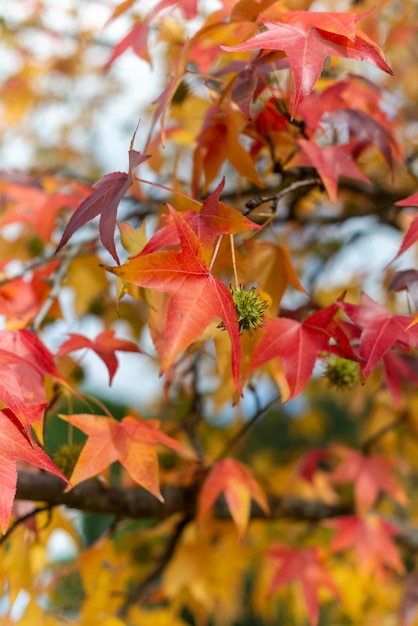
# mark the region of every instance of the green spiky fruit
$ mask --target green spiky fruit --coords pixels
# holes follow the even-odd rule
[[[172,104],[175,105],[180,105],[186,100],[190,93],[190,88],[187,82],[183,80],[179,83],[179,84],[173,96],[172,100]]]
[[[251,336],[253,332],[264,325],[264,314],[269,305],[267,301],[261,299],[257,289],[253,286],[249,291],[243,290],[245,289],[241,286],[236,289],[230,286],[230,291],[237,311],[239,331],[241,335],[244,330]]]
[[[40,256],[44,251],[44,243],[41,238],[37,237],[39,236],[33,236],[27,243],[27,249],[31,256]]]
[[[355,383],[359,380],[359,363],[337,356],[332,356],[328,359],[325,375],[330,385],[338,389],[351,389]]]
[[[54,455],[53,459],[56,465],[64,475],[68,478],[70,478],[83,446],[79,443],[74,443],[72,444],[62,444],[58,449]]]

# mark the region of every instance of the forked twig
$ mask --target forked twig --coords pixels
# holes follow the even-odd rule
[[[213,462],[219,461],[228,455],[230,451],[246,434],[262,415],[276,403],[280,400],[280,394],[277,394],[266,404],[262,407],[258,409],[254,415],[247,421],[243,425],[233,437],[229,440],[221,451],[215,458]]]
[[[128,592],[126,599],[117,614],[118,617],[125,618],[131,606],[141,601],[145,596],[150,588],[159,578],[169,563],[180,540],[185,529],[189,523],[193,519],[192,515],[187,514],[179,521],[175,528],[174,532],[171,536],[168,542],[165,550],[157,564],[145,578]]]
[[[315,177],[294,182],[284,189],[268,196],[261,196],[248,200],[245,205],[245,209],[240,212],[245,216],[248,216],[251,212],[263,204],[271,202],[275,210],[281,199],[299,189],[306,187],[312,187],[317,185],[321,182],[319,178]]]
[[[13,522],[5,533],[0,539],[0,545],[4,544],[8,539],[15,529],[29,519],[39,513],[47,511],[52,511],[55,505],[50,504],[40,507],[36,507],[32,510],[18,518]]]
[[[362,446],[362,449],[365,454],[370,454],[373,448],[385,435],[394,430],[403,424],[407,420],[408,416],[407,411],[403,411],[400,416],[389,422],[383,426],[373,434],[366,440]]]

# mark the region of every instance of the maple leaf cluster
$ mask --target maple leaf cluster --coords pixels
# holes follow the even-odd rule
[[[96,70],[102,84],[110,84],[131,51],[143,63],[165,65],[165,82],[150,114],[137,126],[129,146],[126,171],[97,174],[88,183],[82,172],[69,176],[40,168],[32,173],[0,172],[0,362],[0,529],[3,533],[2,602],[8,619],[21,624],[64,619],[82,625],[289,623],[397,623],[413,626],[418,602],[413,552],[417,551],[414,486],[417,478],[418,274],[414,268],[400,269],[418,240],[414,129],[416,92],[405,67],[417,62],[411,39],[418,29],[411,2],[399,4],[400,17],[383,0],[372,10],[316,11],[314,3],[267,0],[224,0],[207,16],[196,1],[159,0],[149,11],[139,0],[125,0],[108,10],[105,34],[120,19],[131,26],[121,39],[103,47],[101,32],[80,31],[78,56],[66,58],[64,45],[46,64],[13,30],[7,19],[0,19],[0,29],[21,61],[21,70],[4,82],[4,119],[12,125],[38,109],[47,74],[86,79],[99,46],[106,49]],[[404,236],[387,255],[368,293],[374,252],[371,246],[354,278],[343,251],[361,252],[361,240],[372,236],[381,223]],[[116,407],[85,384],[86,353],[108,387],[117,386],[122,355],[131,362],[132,398],[116,397]],[[43,31],[51,45],[65,35],[47,26],[47,2],[27,3],[27,18],[18,28]],[[57,564],[49,548],[56,530],[65,530],[75,551],[69,563]],[[159,370],[159,394],[146,404],[148,375]],[[16,619],[12,606],[22,590],[30,599]],[[77,164],[76,153],[62,140],[67,166]],[[336,288],[330,284],[333,264],[344,270]],[[19,112],[8,103],[20,84]],[[60,506],[79,510],[78,526]],[[96,332],[89,333],[85,324],[95,319]],[[391,593],[381,594],[386,582],[391,582]],[[84,45],[90,60],[83,66]]]

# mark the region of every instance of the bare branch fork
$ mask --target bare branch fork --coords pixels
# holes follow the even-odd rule
[[[278,192],[267,196],[262,196],[250,199],[246,203],[245,208],[242,212],[243,216],[248,216],[253,210],[266,203],[271,202],[274,209],[275,210],[280,200],[297,190],[307,187],[307,188],[317,186],[321,181],[317,176],[292,183],[289,186]]]

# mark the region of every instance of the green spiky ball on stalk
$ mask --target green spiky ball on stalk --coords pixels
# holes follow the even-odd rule
[[[239,331],[241,335],[244,330],[251,336],[254,331],[260,328],[264,325],[264,314],[270,304],[266,300],[262,300],[256,288],[254,287],[247,291],[241,286],[235,288],[231,286],[230,291],[237,312]]]
[[[328,360],[326,368],[325,375],[330,385],[338,389],[351,389],[355,383],[359,380],[359,363],[337,356],[331,356]]]
[[[75,466],[83,446],[81,443],[73,443],[69,444],[62,444],[53,456],[53,459],[56,465],[67,478],[70,478]]]

